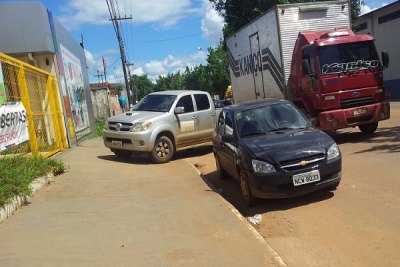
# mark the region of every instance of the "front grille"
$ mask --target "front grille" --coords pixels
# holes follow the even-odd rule
[[[133,125],[133,123],[117,122],[109,122],[108,126],[109,130],[118,131],[130,131]],[[118,125],[121,125],[118,130],[117,124]]]
[[[359,106],[364,105],[372,104],[373,102],[373,98],[371,97],[362,97],[364,98],[359,98],[343,100],[340,103],[340,107],[343,108],[350,108]]]
[[[318,153],[320,154],[316,154],[305,157],[280,162],[281,168],[289,171],[294,170],[301,169],[307,167],[311,164],[315,164],[323,160],[325,156],[324,155],[323,153]],[[305,165],[301,163],[307,162],[306,165]]]

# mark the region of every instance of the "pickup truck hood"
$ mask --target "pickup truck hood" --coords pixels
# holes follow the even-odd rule
[[[154,119],[165,115],[167,113],[162,112],[158,112],[140,111],[129,111],[129,112],[111,117],[109,120],[111,122],[119,122],[132,123],[150,121],[154,120]]]
[[[257,159],[274,163],[311,156],[312,155],[321,154],[325,155],[328,149],[334,142],[328,135],[316,129],[308,128],[309,129],[291,131],[279,133],[275,133],[247,138],[241,140],[245,149],[252,153],[255,157]]]

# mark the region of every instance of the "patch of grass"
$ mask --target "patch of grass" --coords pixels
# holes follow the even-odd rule
[[[103,136],[103,130],[105,123],[105,121],[96,121],[96,135],[99,136]]]
[[[0,157],[0,206],[6,204],[9,199],[15,196],[29,196],[32,192],[29,185],[34,179],[43,176],[49,172],[52,172],[56,175],[62,173],[67,169],[63,162],[55,159],[47,159],[40,156],[27,157],[19,156],[13,157]]]

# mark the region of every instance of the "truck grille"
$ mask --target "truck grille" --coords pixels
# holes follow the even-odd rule
[[[109,130],[118,131],[130,131],[133,125],[132,123],[116,122],[109,122],[108,126]]]
[[[360,98],[343,100],[340,103],[340,107],[343,108],[349,108],[354,107],[371,104],[373,103],[373,98],[371,97],[362,97],[364,98]]]
[[[292,160],[284,161],[280,162],[281,167],[286,170],[290,171],[291,170],[295,170],[304,168],[309,166],[311,163],[314,164],[322,161],[324,158],[325,157],[323,153],[318,153],[320,154],[317,154],[305,157],[299,158]]]

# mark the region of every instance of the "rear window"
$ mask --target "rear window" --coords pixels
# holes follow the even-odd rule
[[[208,97],[206,94],[196,94],[194,95],[198,111],[199,110],[208,110],[210,107],[210,105]]]

